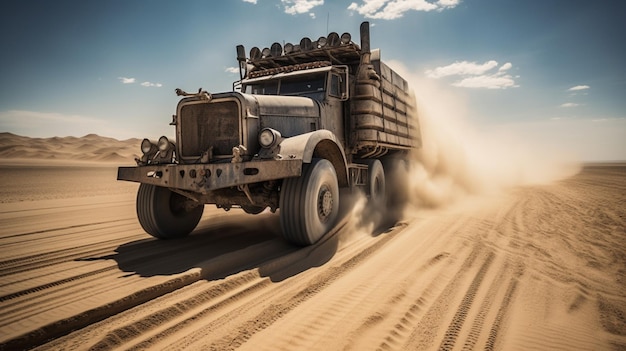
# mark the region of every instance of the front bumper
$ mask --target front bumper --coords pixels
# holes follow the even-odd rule
[[[256,161],[236,163],[182,165],[173,164],[153,165],[134,167],[119,167],[117,179],[121,180],[139,182],[164,187],[190,191],[198,193],[205,194],[217,189],[227,188],[235,186],[299,176],[301,175],[303,162],[300,158],[291,160],[278,160]]]

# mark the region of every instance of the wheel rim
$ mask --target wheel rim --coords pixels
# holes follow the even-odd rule
[[[322,223],[326,223],[331,215],[333,208],[333,196],[330,188],[325,184],[320,188],[318,195],[318,214],[319,218]]]

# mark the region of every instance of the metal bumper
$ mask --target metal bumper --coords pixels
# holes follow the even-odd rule
[[[303,160],[299,159],[292,160],[280,160],[256,161],[237,163],[209,164],[179,165],[174,164],[162,165],[152,165],[136,167],[119,167],[117,180],[131,181],[184,190],[205,194],[213,190],[247,184],[298,176],[301,176]]]

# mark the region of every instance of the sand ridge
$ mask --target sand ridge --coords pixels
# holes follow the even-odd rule
[[[103,164],[120,163],[127,164],[140,154],[140,139],[133,138],[121,141],[113,138],[105,137],[94,134],[90,134],[80,137],[69,136],[65,137],[33,138],[21,136],[3,131],[0,135],[0,164],[43,165],[94,164]]]

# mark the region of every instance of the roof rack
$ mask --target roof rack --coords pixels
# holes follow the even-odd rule
[[[237,58],[239,62],[241,79],[254,72],[315,62],[327,61],[333,64],[350,65],[359,63],[363,55],[369,52],[369,22],[362,22],[361,27],[361,46],[352,42],[350,33],[343,33],[340,37],[336,32],[332,32],[326,37],[320,37],[316,42],[307,37],[302,38],[299,44],[288,43],[283,46],[275,41],[269,48],[260,49],[254,46],[250,51],[248,58],[243,45],[237,45]]]
[[[269,56],[256,59],[250,58],[247,62],[252,65],[258,70],[267,69],[319,61],[328,61],[334,64],[354,64],[359,62],[360,58],[360,47],[353,43],[348,44],[335,47],[324,46],[306,51],[299,51],[288,53],[283,53],[279,56]]]

